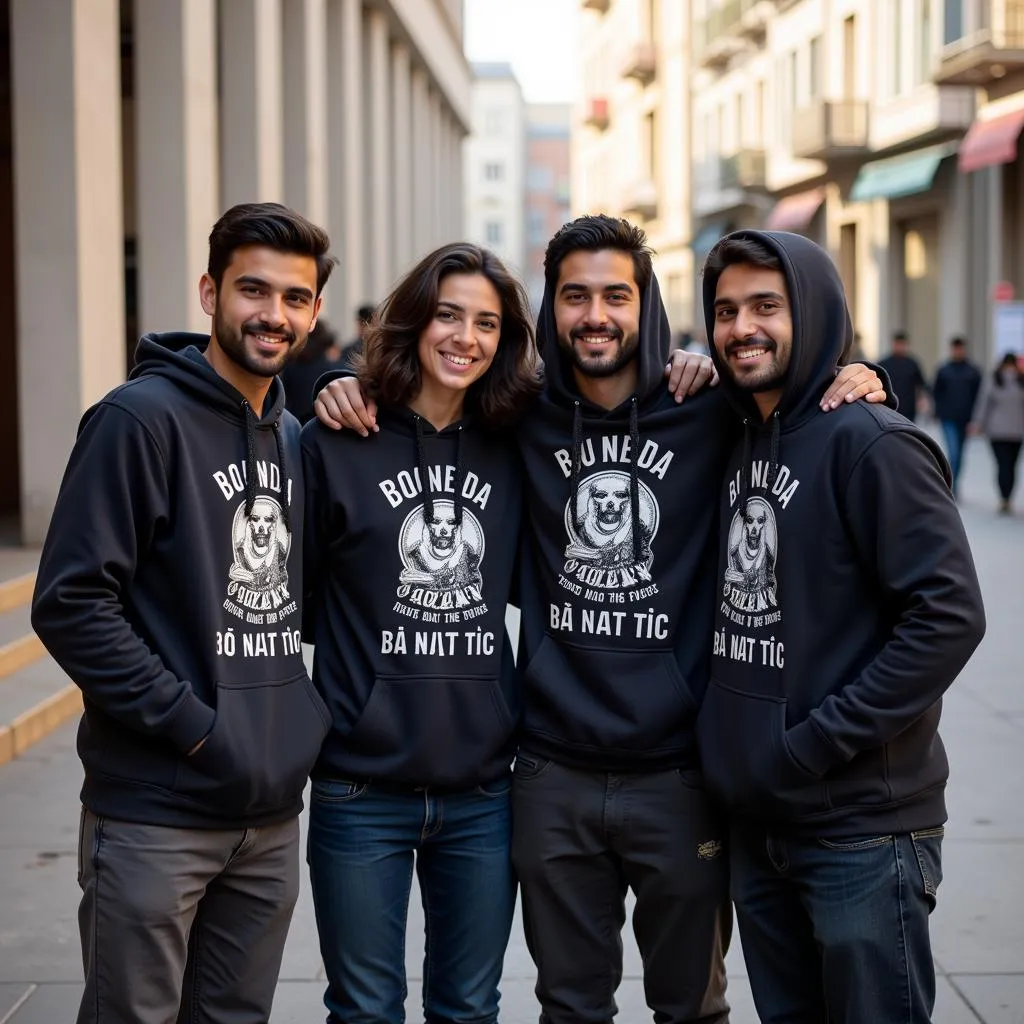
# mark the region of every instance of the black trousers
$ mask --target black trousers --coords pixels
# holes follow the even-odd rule
[[[527,944],[538,971],[536,991],[541,1007],[541,1024],[606,1024],[617,1012],[614,997],[622,977],[623,953],[621,934],[625,922],[627,889],[637,898],[632,923],[644,966],[644,994],[658,1024],[724,1024],[729,1020],[724,961],[732,926],[728,887],[727,828],[711,810],[697,773],[671,770],[649,773],[620,774],[584,771],[564,766],[526,751],[517,757],[513,787],[513,861],[520,879]]]
[[[1009,501],[1014,491],[1016,480],[1016,467],[1022,447],[1022,441],[1004,440],[998,440],[992,439],[990,443],[997,465],[997,484],[1001,498],[1005,501]]]

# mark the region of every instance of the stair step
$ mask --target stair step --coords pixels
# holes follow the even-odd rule
[[[28,606],[31,601],[35,580],[35,571],[18,575],[0,582],[0,613],[4,613],[16,608]]]
[[[50,656],[46,654],[0,680],[0,765],[23,753],[32,745],[82,710],[81,693]]]
[[[22,604],[0,612],[0,647],[33,633],[30,618],[30,605]]]

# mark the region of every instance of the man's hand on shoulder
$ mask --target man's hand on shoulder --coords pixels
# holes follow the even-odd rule
[[[365,438],[371,431],[378,432],[376,420],[377,406],[373,399],[364,399],[358,380],[354,377],[342,377],[332,381],[320,391],[314,402],[314,411],[319,421],[331,429],[338,430],[347,428],[355,431]]]
[[[678,349],[672,352],[669,363],[665,366],[665,375],[668,381],[668,390],[674,396],[677,403],[683,402],[686,396],[695,394],[707,386],[716,387],[720,381],[711,357]]]
[[[820,402],[821,409],[826,412],[832,411],[844,403],[851,403],[862,399],[873,404],[886,402],[888,397],[882,381],[873,368],[860,363],[853,363],[841,368]]]

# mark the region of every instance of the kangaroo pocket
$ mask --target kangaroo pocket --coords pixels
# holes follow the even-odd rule
[[[329,726],[329,713],[305,673],[283,681],[245,685],[217,684],[216,718],[212,729],[202,747],[193,755],[179,761],[175,789],[196,801],[235,814],[256,814],[282,808],[299,800]]]
[[[790,753],[784,737],[786,725],[786,704],[784,700],[739,692],[712,679],[700,710],[697,729],[703,771],[709,789],[732,810],[756,817],[776,816],[788,819],[819,813],[827,809],[823,782],[799,766]]]
[[[687,745],[696,706],[672,651],[580,647],[556,642],[546,635],[525,670],[526,696],[525,732],[568,741],[574,746],[651,756]]]
[[[515,722],[496,678],[484,676],[439,677],[435,676],[377,676],[362,715],[341,744],[340,756],[348,771],[356,775],[414,784],[454,787],[475,784],[497,774],[509,765]]]

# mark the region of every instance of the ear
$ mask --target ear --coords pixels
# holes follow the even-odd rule
[[[315,327],[322,307],[323,297],[322,293],[316,297],[313,310],[313,316],[309,328],[310,333]]]
[[[202,308],[207,315],[212,317],[215,313],[218,289],[216,284],[209,273],[204,273],[199,282],[199,295]]]

